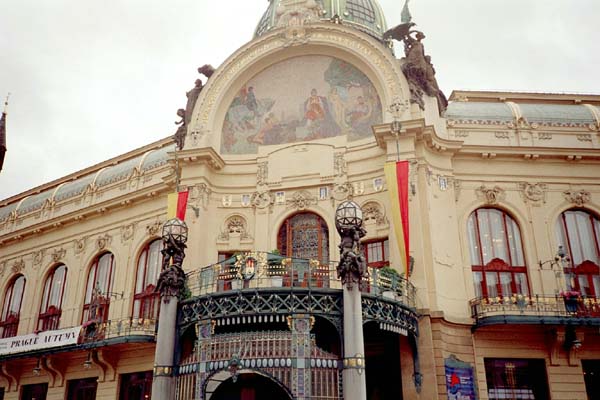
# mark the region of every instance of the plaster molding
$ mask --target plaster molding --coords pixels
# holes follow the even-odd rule
[[[568,190],[562,193],[567,201],[576,205],[577,206],[582,206],[587,203],[591,201],[591,196],[590,192],[582,189],[577,191]]]
[[[489,188],[482,184],[476,191],[477,198],[483,201],[487,204],[492,205],[498,204],[501,201],[505,199],[506,194],[505,190],[497,186],[492,187],[494,188]]]

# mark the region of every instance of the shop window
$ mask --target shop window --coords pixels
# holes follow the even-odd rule
[[[363,243],[363,247],[365,252],[365,257],[366,257],[368,266],[374,268],[379,268],[389,266],[389,244],[388,237],[384,239],[379,239]]]
[[[279,229],[278,238],[278,248],[281,255],[305,259],[315,259],[327,264],[329,258],[329,235],[328,228],[324,220],[319,216],[313,213],[305,212],[294,215],[286,220]]]
[[[557,223],[557,232],[559,244],[567,251],[570,258],[570,264],[565,266],[565,273],[567,289],[579,291],[584,296],[600,296],[600,219],[594,215],[582,210],[569,210],[562,213]]]
[[[21,400],[46,400],[47,393],[48,389],[48,383],[42,383],[38,384],[23,385],[22,387],[21,396]]]
[[[6,338],[16,336],[20,317],[20,310],[22,302],[25,285],[25,279],[23,275],[18,275],[11,283],[5,293],[2,312],[2,319],[0,322],[0,338]]]
[[[148,371],[142,372],[121,375],[120,393],[119,398],[121,400],[147,400],[151,398],[152,380],[152,371]]]
[[[481,208],[474,211],[469,217],[467,226],[468,238],[476,297],[504,298],[516,294],[529,295],[529,287],[520,231],[516,222],[506,213],[500,210],[491,208]]]
[[[114,255],[108,252],[98,256],[94,261],[88,275],[85,295],[82,322],[93,321],[106,321],[108,314],[110,298],[110,293],[112,286],[114,262]]]
[[[95,400],[98,383],[98,379],[95,377],[86,379],[70,380],[68,383],[67,400]]]
[[[164,246],[163,241],[158,239],[146,244],[138,260],[136,286],[135,290],[133,315],[135,318],[154,319],[158,318],[159,304],[159,293],[156,292],[156,287],[159,275],[161,271],[163,256],[161,252]]]
[[[59,265],[53,269],[46,279],[44,286],[42,301],[40,307],[37,330],[39,331],[54,330],[58,329],[62,310],[62,304],[64,293],[67,270],[66,265]]]
[[[549,399],[548,383],[547,379],[545,361],[534,359],[486,359],[484,360],[488,393],[489,400],[503,399],[511,399],[518,400],[523,399],[544,400]]]

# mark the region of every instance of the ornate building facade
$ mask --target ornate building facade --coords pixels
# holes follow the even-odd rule
[[[368,399],[584,399],[600,393],[596,377],[600,371],[600,96],[454,91],[447,101],[438,87],[422,35],[409,22],[389,30],[376,0],[271,0],[253,38],[215,70],[206,66],[199,70],[208,79],[191,89],[175,140],[167,138],[0,202],[0,399],[147,399],[156,374],[172,376],[179,399],[263,398],[324,399],[355,398],[343,390],[342,370],[355,367],[365,374]],[[189,190],[186,221],[190,231],[184,266],[188,282],[178,312],[174,368],[166,370],[155,369],[156,328],[161,304],[156,288],[162,260],[161,228],[167,217],[167,193]],[[361,238],[370,274],[360,285],[365,357],[351,359],[344,351],[344,330],[342,287],[335,270],[340,242],[334,223],[336,206],[349,199],[361,205],[366,236]],[[403,275],[383,167],[386,161],[409,160],[410,271]]]

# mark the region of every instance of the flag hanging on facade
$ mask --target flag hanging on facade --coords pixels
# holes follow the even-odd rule
[[[401,12],[401,23],[407,23],[411,22],[412,18],[411,14],[409,10],[408,5],[409,0],[406,0],[403,8]]]
[[[183,221],[185,217],[189,192],[185,191],[183,192],[178,192],[172,193],[168,195],[168,199],[167,216],[168,219],[177,218]]]
[[[405,275],[408,279],[409,273],[409,224],[408,201],[408,182],[409,166],[408,161],[400,161],[396,162],[387,162],[384,167],[385,175],[390,196],[391,212],[393,225],[398,247],[400,250],[401,261]]]

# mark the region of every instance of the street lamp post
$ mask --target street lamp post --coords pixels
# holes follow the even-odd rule
[[[344,397],[347,399],[366,400],[366,385],[362,309],[361,294],[360,290],[362,278],[368,275],[366,260],[362,253],[360,239],[365,236],[366,232],[362,226],[362,210],[354,201],[346,201],[337,206],[335,218],[336,228],[341,237],[340,248],[340,260],[336,270],[342,282],[343,290],[343,312],[344,335],[343,385]]]
[[[157,283],[157,290],[160,294],[160,317],[157,334],[152,389],[152,397],[157,400],[169,400],[175,398],[175,385],[173,373],[173,367],[175,347],[177,314],[178,302],[184,293],[186,276],[182,268],[188,233],[188,228],[184,221],[177,218],[173,218],[164,223],[162,231],[162,239],[164,244],[162,270]]]

